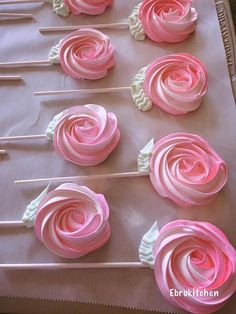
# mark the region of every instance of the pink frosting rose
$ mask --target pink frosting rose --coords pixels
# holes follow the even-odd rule
[[[145,32],[148,37],[152,40],[159,43],[162,42],[166,42],[175,43],[183,41],[195,30],[195,26],[198,15],[193,5],[193,0],[144,0],[140,8],[139,13],[139,18],[143,26]]]
[[[79,79],[86,79],[93,80],[100,79],[106,76],[110,68],[114,66],[114,53],[115,47],[111,44],[108,36],[103,33],[99,31],[94,29],[85,28],[71,33],[64,37],[60,43],[59,55],[60,63],[65,73],[74,78]]]
[[[92,104],[81,106],[75,106],[64,111],[62,116],[56,126],[54,132],[53,141],[56,152],[63,158],[76,164],[83,166],[91,166],[99,164],[107,158],[116,147],[120,139],[120,132],[117,123],[117,119],[114,113],[108,112],[101,106]]]
[[[104,12],[108,6],[110,6],[113,2],[113,0],[64,0],[65,3],[70,10],[73,15],[78,15],[82,13],[88,14],[91,15],[98,15],[104,13]]]
[[[178,205],[184,207],[198,206],[205,205],[211,202],[227,182],[228,172],[226,164],[208,143],[201,137],[193,134],[183,133],[174,133],[160,139],[155,145],[153,151],[150,163],[151,172],[150,177],[152,183],[157,192],[163,197],[169,198]]]
[[[35,233],[38,239],[43,242],[48,249],[55,254],[67,258],[78,258],[95,250],[103,246],[109,239],[111,232],[109,221],[109,208],[107,202],[102,194],[97,194],[85,186],[79,186],[73,183],[67,183],[62,185],[45,195],[38,205],[38,212],[35,221]]]
[[[162,228],[154,245],[153,253],[155,260],[155,264],[154,268],[157,285],[165,298],[176,306],[180,307],[192,313],[201,314],[211,313],[219,310],[236,290],[236,252],[223,232],[211,223],[183,220],[177,220],[167,224]],[[200,293],[205,291],[214,293],[219,295],[211,296],[179,296],[173,296],[174,290],[178,292],[185,291],[192,291],[196,293],[196,289]]]
[[[195,110],[199,107],[207,90],[207,78],[205,66],[196,58],[188,54],[182,53],[180,54],[174,54],[162,57],[157,59],[152,63],[148,67],[145,74],[144,87],[145,92],[150,98],[153,103],[169,113],[175,115],[185,114]]]

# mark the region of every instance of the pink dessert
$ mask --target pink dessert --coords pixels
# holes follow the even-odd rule
[[[115,63],[114,58],[114,53],[115,47],[111,44],[108,36],[103,33],[99,31],[94,29],[84,28],[66,35],[60,42],[59,55],[60,63],[65,73],[74,78],[79,79],[84,79],[93,80],[100,79],[106,76],[109,69],[113,67]]]
[[[145,73],[144,90],[154,104],[170,114],[177,115],[185,114],[195,110],[199,107],[207,90],[207,76],[205,66],[195,57],[189,54],[183,53],[174,54],[161,57],[157,59],[149,65]]]
[[[174,133],[160,139],[155,145],[153,151],[150,163],[151,172],[150,177],[152,183],[157,192],[163,197],[168,198],[178,205],[183,207],[200,206],[208,204],[215,198],[217,194],[226,184],[228,176],[228,170],[225,162],[213,149],[206,140],[199,136],[187,133]]]
[[[91,166],[99,164],[107,158],[117,146],[120,139],[120,132],[118,126],[117,119],[114,113],[108,112],[101,106],[92,104],[81,106],[76,106],[64,111],[60,119],[55,128],[53,140],[55,149],[61,157],[69,161],[82,166]]]
[[[113,0],[64,0],[64,1],[66,5],[69,9],[73,15],[79,15],[83,13],[91,15],[98,15],[104,13],[104,12],[108,6],[110,6],[113,2]]]
[[[215,226],[209,223],[185,220],[178,220],[166,224],[160,231],[153,247],[153,253],[155,260],[154,270],[157,284],[161,292],[165,298],[176,306],[185,309],[191,313],[202,314],[206,314],[215,312],[222,308],[230,297],[236,291],[236,252],[224,233]],[[178,292],[183,291],[195,293],[195,296],[173,295],[176,290]],[[215,295],[200,295],[205,291]]]
[[[109,240],[111,232],[109,221],[109,208],[107,202],[102,194],[97,194],[85,186],[80,186],[73,183],[67,183],[61,185],[54,190],[46,194],[40,202],[38,206],[38,212],[35,221],[35,233],[38,239],[53,253],[59,256],[67,258],[78,258],[83,256],[100,248]]]
[[[158,43],[165,42],[175,43],[184,41],[193,31],[194,33],[197,17],[198,15],[196,10],[193,5],[193,0],[144,0],[140,8],[139,13],[139,18],[146,34],[150,39]]]

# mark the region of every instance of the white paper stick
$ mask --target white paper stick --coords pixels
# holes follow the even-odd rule
[[[0,76],[0,81],[17,81],[22,80],[21,76],[17,75],[13,76]]]
[[[48,60],[36,60],[34,61],[27,61],[11,62],[4,62],[0,63],[0,67],[2,68],[9,67],[18,67],[22,66],[22,67],[26,66],[30,66],[47,65],[52,65],[50,61]]]
[[[34,183],[39,182],[37,183],[54,182],[74,182],[82,180],[85,181],[93,180],[106,179],[123,178],[136,177],[149,176],[149,173],[135,172],[125,172],[123,173],[113,173],[107,174],[91,175],[79,176],[63,177],[45,178],[35,179],[19,180],[15,180],[16,185],[17,184],[28,183]]]
[[[0,269],[4,270],[11,269],[17,270],[24,269],[45,269],[49,270],[58,269],[104,269],[125,268],[149,268],[151,267],[140,262],[105,262],[103,263],[41,263],[9,264],[0,264]]]
[[[109,93],[126,91],[130,91],[131,89],[131,87],[114,87],[112,88],[106,88],[90,89],[72,90],[63,90],[49,91],[45,91],[35,92],[34,95],[37,96],[56,95],[66,95],[75,93],[80,94],[86,94],[95,93],[93,94],[100,93]]]
[[[0,0],[0,5],[13,4],[31,3],[46,3],[50,1],[45,0]]]
[[[0,150],[0,155],[4,155],[8,153],[7,152],[6,150]]]
[[[16,227],[25,226],[24,222],[22,221],[0,221],[0,227]]]
[[[129,25],[128,22],[121,22],[117,23],[100,24],[82,25],[67,26],[49,27],[39,28],[40,33],[53,32],[68,31],[72,31],[77,30],[83,28],[104,29],[109,28],[118,29],[123,28],[127,29]]]
[[[3,21],[4,20],[5,21],[9,19],[7,18],[11,19],[13,18],[22,19],[32,19],[33,17],[33,15],[31,14],[26,14],[10,13],[0,13],[0,17],[4,17]]]
[[[47,138],[46,134],[40,134],[38,135],[30,135],[16,136],[12,136],[0,137],[0,141],[6,141],[19,140],[23,140],[27,139],[31,140],[32,139],[47,139]]]

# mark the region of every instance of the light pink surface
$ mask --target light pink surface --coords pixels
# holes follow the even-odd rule
[[[207,90],[207,75],[205,67],[198,59],[191,55],[181,53],[183,54],[178,54],[168,55],[157,59],[149,65],[145,73],[146,77],[144,81],[144,89],[147,94],[155,105],[158,106],[167,112],[174,115],[183,114],[196,110],[200,105]]]
[[[162,138],[155,143],[150,163],[150,179],[157,192],[163,197],[168,198],[181,207],[187,207],[207,205],[214,200],[225,185],[228,178],[228,170],[225,162],[210,145],[208,142],[201,137],[194,134],[186,133],[173,133]]]
[[[72,107],[64,111],[62,116],[57,124],[55,128],[53,140],[54,147],[59,156],[69,161],[82,166],[93,166],[102,163],[114,150],[118,144],[120,139],[120,131],[118,127],[118,123],[117,118],[113,112],[107,112],[105,108],[101,106],[93,104],[87,104],[89,105]]]
[[[227,301],[236,290],[236,252],[223,232],[218,228],[210,223],[185,220],[176,220],[166,225],[161,229],[154,246],[153,253],[156,259],[154,269],[157,283],[163,295],[172,303],[192,313],[200,314],[206,314],[215,312],[225,305]],[[206,296],[170,297],[170,289],[179,291],[198,290],[202,292],[206,291],[219,294],[218,296],[210,297]]]
[[[59,186],[45,195],[37,207],[37,213],[34,228],[36,236],[52,253],[65,258],[79,258],[100,248],[109,240],[111,232],[109,221],[109,207],[104,196],[96,193],[85,186],[80,186],[73,183],[66,183]]]
[[[193,0],[144,0],[140,8],[139,17],[141,21],[147,36],[154,41],[159,43],[164,42],[175,43],[180,42],[186,39],[195,29],[195,25],[198,15],[198,13],[193,4]]]
[[[184,209],[159,196],[148,178],[105,180],[98,182],[90,182],[87,186],[98,193],[104,194],[109,205],[112,235],[107,245],[90,255],[83,257],[78,261],[102,262],[107,261],[138,261],[137,249],[143,235],[157,218],[160,226],[175,219],[194,219],[211,222],[223,230],[231,242],[236,247],[235,227],[236,179],[235,111],[222,41],[213,0],[197,0],[196,5],[199,15],[196,32],[183,43],[175,44],[156,44],[149,40],[138,42],[132,39],[128,30],[108,30],[107,33],[116,47],[116,64],[107,77],[98,81],[75,80],[65,75],[60,66],[4,70],[1,74],[22,74],[26,83],[1,83],[0,129],[2,135],[41,134],[53,116],[66,108],[80,104],[95,103],[103,105],[108,112],[114,112],[118,118],[121,135],[121,140],[115,152],[101,165],[89,168],[80,167],[58,158],[53,146],[47,141],[1,144],[1,149],[8,148],[9,158],[2,156],[0,162],[0,174],[1,182],[0,191],[1,206],[0,216],[2,220],[18,220],[22,215],[26,205],[45,187],[39,184],[17,186],[13,184],[14,179],[101,173],[136,170],[136,157],[140,149],[154,136],[156,140],[172,132],[188,132],[200,135],[208,141],[227,164],[229,168],[229,179],[227,185],[213,202],[206,206]],[[14,271],[0,272],[1,294],[95,302],[141,308],[177,311],[175,307],[165,301],[156,285],[153,271],[148,269],[134,270],[122,270],[82,271]],[[141,67],[164,55],[183,52],[190,53],[202,61],[206,66],[208,72],[209,88],[199,109],[184,116],[172,116],[155,107],[148,113],[141,112],[135,108],[129,94],[80,95],[76,97],[35,98],[32,91],[63,89],[123,86],[130,86],[133,77]],[[66,19],[60,18],[53,13],[50,5],[30,5],[24,11],[21,5],[19,11],[34,12],[36,22],[20,22],[1,24],[0,32],[1,44],[1,61],[27,60],[38,60],[47,58],[49,48],[60,40],[64,34],[42,35],[37,32],[38,26],[62,25],[121,21],[126,18],[138,1],[130,0],[118,0],[100,16],[71,16]],[[34,233],[25,228],[12,230],[0,230],[0,262],[55,262],[64,260],[51,254],[35,237]],[[221,313],[233,313],[236,306],[236,298],[232,298]]]
[[[97,30],[88,28],[84,28],[77,31],[71,32],[63,37],[60,43],[59,57],[61,66],[65,73],[72,77],[76,79],[82,79],[95,80],[100,79],[108,75],[108,70],[114,66],[115,64],[114,58],[115,46],[110,42],[110,38],[105,34]]]
[[[113,2],[113,0],[64,0],[65,3],[69,8],[72,14],[77,15],[84,13],[86,14],[93,15],[98,15],[103,13],[109,5],[110,6]]]

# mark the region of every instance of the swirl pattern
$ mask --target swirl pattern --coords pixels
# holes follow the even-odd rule
[[[109,207],[103,195],[97,194],[85,186],[79,186],[75,184],[67,183],[60,186],[53,191],[49,192],[40,202],[38,206],[38,212],[35,221],[35,233],[37,237],[50,251],[59,256],[67,258],[78,258],[95,250],[103,246],[109,239],[111,232],[109,221]]]
[[[91,15],[98,15],[104,13],[104,12],[108,6],[110,6],[113,2],[113,0],[64,0],[64,1],[66,5],[69,9],[73,15],[78,15],[82,13],[83,13]]]
[[[144,90],[154,104],[158,106],[165,111],[171,114],[176,115],[184,114],[196,110],[200,105],[207,90],[207,76],[205,66],[196,58],[191,55],[182,53],[180,54],[175,54],[159,58],[149,65],[145,73]]]
[[[192,313],[201,314],[213,313],[223,307],[227,300],[236,291],[236,252],[223,232],[211,223],[183,220],[178,220],[169,223],[161,229],[154,245],[153,251],[155,258],[155,263],[154,270],[157,284],[161,292],[165,298],[176,306],[180,307]],[[180,296],[171,295],[171,290],[184,291],[194,291],[196,296]],[[204,291],[211,292],[213,296],[201,295]],[[197,295],[195,290],[198,290],[199,295]]]
[[[108,36],[103,33],[99,31],[94,29],[85,28],[71,33],[64,37],[60,42],[60,48],[59,55],[60,63],[65,73],[74,78],[79,79],[86,79],[93,80],[100,79],[106,76],[110,68],[114,66],[114,53],[115,47],[111,44]]]
[[[196,10],[193,5],[193,0],[144,0],[140,8],[139,13],[139,18],[141,21],[146,34],[150,39],[158,43],[163,42],[175,43],[183,41],[195,30],[195,26],[198,14]]]
[[[157,192],[163,197],[169,198],[178,205],[184,207],[198,206],[205,205],[211,202],[227,182],[228,172],[226,164],[208,143],[201,137],[193,134],[183,133],[174,133],[164,137],[155,144],[150,164],[151,171],[150,176],[151,181]]]
[[[82,106],[76,106],[64,111],[60,119],[55,128],[53,140],[55,149],[61,157],[76,164],[83,166],[91,166],[96,165],[104,161],[116,147],[120,139],[120,132],[117,123],[117,119],[114,113],[108,112],[101,106],[92,104]]]

